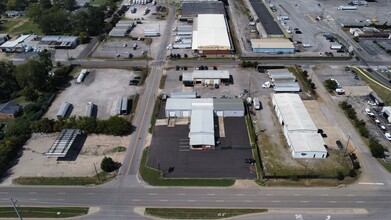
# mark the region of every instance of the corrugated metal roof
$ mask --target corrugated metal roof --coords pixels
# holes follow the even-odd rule
[[[196,98],[197,94],[196,92],[172,92],[170,98],[177,99],[191,99]]]
[[[251,39],[251,42],[252,48],[269,48],[267,49],[274,48],[281,48],[286,49],[286,48],[290,49],[294,49],[294,45],[293,44],[290,40],[281,38],[268,38],[264,39]]]
[[[223,2],[217,1],[212,1],[214,2],[209,1],[207,2],[204,1],[200,2],[184,2],[182,3],[182,7],[181,16],[184,17],[195,17],[200,14],[225,14],[225,11]]]
[[[213,107],[213,103],[193,103],[193,109],[191,115],[190,134],[189,132],[190,141],[190,145],[210,145],[215,146],[214,134],[214,130]]]
[[[213,104],[213,99],[208,98],[200,99],[176,99],[168,98],[166,102],[166,110],[191,110],[192,108],[192,104],[195,103],[208,103]]]
[[[226,22],[224,15],[220,14],[199,14],[197,20],[196,26],[193,33],[193,42],[192,49],[194,50],[198,49],[199,50],[207,49],[218,50],[227,50],[231,49],[231,45],[228,34]]]
[[[239,99],[213,99],[214,110],[220,111],[223,110],[241,111],[245,111],[244,110],[243,100]]]
[[[317,128],[303,103],[298,94],[291,94],[283,93],[281,94],[274,94],[273,97],[278,108],[281,113],[284,123],[288,131],[313,131],[317,132]]]
[[[80,134],[80,130],[78,129],[65,129],[61,131],[61,132],[54,142],[51,147],[45,155],[48,157],[65,157],[67,153],[72,145],[78,134]]]
[[[227,70],[197,70],[193,71],[193,79],[229,79],[229,71]]]
[[[280,27],[275,20],[266,7],[262,1],[258,0],[250,0],[250,4],[251,4],[261,23],[265,30],[268,35],[276,35],[283,36],[284,34]]]
[[[316,133],[305,133],[289,132],[289,137],[291,144],[291,146],[296,153],[305,152],[318,152],[327,153],[327,151],[324,146],[326,144],[320,134]]]

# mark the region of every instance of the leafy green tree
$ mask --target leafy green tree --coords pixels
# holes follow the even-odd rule
[[[51,8],[53,9],[45,10],[39,21],[39,26],[43,33],[48,34],[60,34],[69,33],[71,29],[69,17],[69,13],[63,9],[61,9]]]
[[[37,100],[39,96],[38,92],[34,89],[28,86],[26,87],[22,90],[22,95],[25,96],[26,100],[29,101],[33,101],[33,102],[37,101]]]
[[[44,63],[40,62],[39,60],[33,59],[29,59],[26,64],[21,65],[17,66],[16,71],[16,79],[21,87],[29,87],[32,89],[40,91],[44,91],[47,85],[47,81],[48,75],[47,68]]]
[[[324,85],[328,90],[328,91],[332,92],[330,91],[335,91],[335,88],[336,90],[338,85],[337,82],[334,80],[328,79],[324,81]]]
[[[376,158],[383,158],[384,156],[384,148],[376,139],[372,138],[370,138],[369,141],[369,146],[372,156]]]
[[[19,88],[19,86],[16,80],[15,75],[15,66],[10,62],[0,61],[0,102],[4,102],[9,100],[10,99],[11,99],[12,94],[16,92]]]
[[[33,132],[40,132],[49,133],[54,132],[54,120],[53,120],[46,118],[42,118],[42,119],[38,121],[34,121],[31,125],[30,127]]]
[[[80,43],[83,44],[88,43],[89,38],[86,32],[80,32],[79,37]]]
[[[23,10],[27,7],[28,1],[29,0],[8,0],[6,6],[7,10]]]
[[[39,21],[43,12],[43,10],[39,4],[37,3],[30,3],[26,9],[26,15],[30,18],[35,22]]]
[[[101,163],[101,169],[106,172],[111,172],[117,169],[117,165],[116,164],[111,157],[104,157],[104,158]]]
[[[106,125],[102,133],[104,133],[110,135],[122,136],[123,135],[129,134],[131,130],[131,123],[124,119],[117,116],[112,116],[106,121]]]
[[[48,9],[52,7],[52,3],[51,0],[39,0],[39,4],[41,8],[45,10],[46,9]]]
[[[88,134],[90,133],[94,133],[96,129],[96,122],[94,118],[90,117],[80,117],[79,119],[78,117],[77,127],[83,131],[83,132]]]

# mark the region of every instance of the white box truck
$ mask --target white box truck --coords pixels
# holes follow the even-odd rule
[[[260,110],[260,103],[259,98],[254,98],[253,101],[253,105],[255,110]]]

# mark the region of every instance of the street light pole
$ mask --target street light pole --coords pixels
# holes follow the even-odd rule
[[[22,216],[20,215],[19,211],[16,206],[17,200],[13,201],[12,197],[11,200],[11,202],[16,213],[19,219],[19,220],[23,220]]]

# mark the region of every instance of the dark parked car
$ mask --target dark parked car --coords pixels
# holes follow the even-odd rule
[[[299,31],[295,31],[295,34],[302,34],[302,32],[298,30]]]
[[[214,85],[215,89],[219,89],[219,84],[216,84]]]
[[[343,146],[340,140],[337,140],[336,143],[338,147],[338,148],[343,149]]]
[[[252,158],[246,158],[245,161],[245,163],[251,164],[252,165],[256,163],[256,161]]]
[[[182,81],[183,77],[181,74],[179,77],[179,81]]]
[[[139,84],[139,80],[130,80],[129,83],[129,85],[138,85]]]
[[[233,76],[231,75],[229,75],[229,84],[234,84]]]
[[[134,80],[141,80],[141,77],[140,76],[136,76],[135,75]]]

